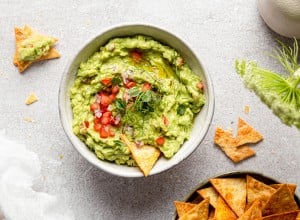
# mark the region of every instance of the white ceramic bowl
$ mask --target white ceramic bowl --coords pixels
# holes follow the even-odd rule
[[[170,46],[178,51],[182,55],[186,62],[192,69],[193,71],[201,76],[204,82],[204,91],[206,99],[206,103],[200,113],[196,116],[193,129],[189,140],[185,142],[179,151],[170,159],[160,158],[151,171],[149,175],[157,174],[170,168],[177,164],[187,157],[198,147],[205,136],[212,120],[214,108],[214,94],[211,80],[200,61],[190,47],[184,42],[169,32],[153,26],[137,24],[127,24],[114,27],[100,32],[98,36],[89,41],[80,49],[75,57],[70,61],[62,77],[60,86],[59,97],[59,109],[61,121],[64,129],[69,139],[81,155],[92,164],[105,171],[112,174],[125,177],[142,177],[143,175],[141,171],[136,167],[129,167],[125,165],[119,165],[109,162],[103,161],[97,158],[95,154],[91,151],[88,148],[72,131],[72,111],[70,103],[69,89],[72,85],[80,63],[86,61],[94,52],[98,51],[101,46],[108,42],[111,38],[141,34],[150,36],[162,43]]]
[[[292,38],[294,37],[300,39],[300,0],[257,0],[258,9],[261,16],[267,25],[274,31],[279,34],[283,36]]]

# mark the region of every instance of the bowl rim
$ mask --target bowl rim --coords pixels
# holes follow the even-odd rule
[[[191,197],[196,193],[196,191],[202,188],[210,186],[210,179],[217,178],[232,178],[240,176],[244,176],[249,175],[255,178],[260,177],[257,179],[264,179],[268,181],[268,182],[277,183],[285,183],[273,177],[268,176],[263,173],[251,170],[233,170],[231,171],[225,172],[214,175],[202,181],[192,188],[186,196],[184,196],[184,199],[179,201],[188,202]],[[300,197],[295,192],[294,197],[296,202],[300,207]],[[172,220],[177,220],[178,218],[177,211],[175,207],[175,211],[173,215]]]
[[[91,164],[100,169],[106,172],[117,176],[130,178],[141,177],[145,177],[141,172],[128,174],[123,172],[116,172],[106,168],[106,167],[101,165],[98,161],[96,162],[90,158],[86,150],[90,150],[88,148],[84,149],[76,144],[72,139],[74,138],[78,138],[71,130],[64,114],[64,105],[65,95],[68,89],[64,87],[67,83],[67,76],[70,74],[69,71],[74,61],[80,54],[84,49],[99,37],[104,34],[121,28],[132,27],[141,27],[146,28],[155,29],[173,37],[190,50],[190,51],[194,56],[201,67],[206,80],[208,98],[205,103],[209,103],[207,111],[207,118],[204,123],[202,127],[203,134],[201,138],[197,141],[197,145],[185,156],[173,161],[160,169],[157,169],[156,172],[150,172],[149,176],[161,173],[168,170],[172,167],[174,167],[182,161],[188,158],[196,149],[201,143],[204,139],[207,133],[212,122],[214,113],[215,105],[215,97],[214,93],[213,84],[209,73],[205,67],[202,62],[203,59],[195,52],[187,42],[180,37],[170,31],[166,28],[163,28],[156,25],[143,23],[136,23],[124,22],[116,25],[111,26],[101,29],[98,33],[87,40],[81,45],[67,62],[63,71],[60,81],[58,96],[59,117],[64,131],[66,135],[70,142],[80,155]],[[101,161],[99,162],[103,162],[110,163],[106,161]],[[133,34],[129,34],[129,36]]]

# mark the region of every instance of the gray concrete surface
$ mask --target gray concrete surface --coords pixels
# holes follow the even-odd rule
[[[191,1],[138,0],[108,1],[60,1],[56,0],[34,1],[1,0],[0,8],[0,129],[5,129],[8,137],[25,144],[32,150],[38,154],[42,163],[42,175],[36,182],[35,188],[61,197],[70,205],[78,219],[144,219],[170,219],[174,212],[173,200],[182,200],[195,185],[211,176],[235,170],[249,170],[261,172],[284,182],[293,182],[300,185],[300,130],[282,124],[260,100],[255,94],[246,89],[234,69],[235,58],[246,58],[257,60],[261,65],[279,71],[283,70],[266,54],[276,46],[274,38],[279,37],[265,26],[258,13],[255,1],[236,0],[232,1],[211,0]],[[66,64],[73,57],[75,49],[97,34],[101,30],[123,22],[149,23],[167,29],[187,41],[201,58],[213,80],[216,97],[216,107],[213,121],[204,141],[190,157],[177,166],[163,173],[146,178],[129,179],[112,176],[93,167],[82,158],[72,146],[65,135],[59,120],[58,107],[58,92],[60,79]],[[25,74],[19,74],[12,62],[15,46],[13,28],[27,24],[39,31],[59,38],[57,49],[63,54],[60,59],[33,65]],[[260,131],[266,139],[254,147],[258,155],[235,166],[213,143],[214,128],[218,125],[235,128],[239,115]],[[41,99],[30,107],[24,104],[27,94],[32,91]],[[250,105],[250,114],[244,114],[244,105]],[[34,123],[24,121],[24,117],[33,117]],[[300,195],[300,187],[296,192]]]

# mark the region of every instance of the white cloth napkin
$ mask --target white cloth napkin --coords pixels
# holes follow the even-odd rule
[[[57,197],[43,192],[37,192],[32,189],[33,181],[40,176],[41,165],[37,154],[26,149],[24,145],[16,143],[7,139],[0,133],[0,210],[0,219],[11,220],[73,220],[74,216],[71,210],[67,206],[57,199]],[[1,210],[3,217],[1,218]]]

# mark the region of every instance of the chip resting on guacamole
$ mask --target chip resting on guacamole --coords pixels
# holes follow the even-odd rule
[[[205,102],[202,79],[192,71],[181,55],[174,49],[146,36],[136,35],[136,36],[112,39],[104,45],[85,62],[81,63],[70,91],[70,96],[73,115],[73,132],[96,154],[99,159],[129,166],[138,166],[129,148],[119,136],[125,135],[131,143],[134,143],[137,147],[148,146],[154,147],[160,151],[162,156],[166,158],[172,158],[189,137],[191,132],[195,115],[200,112]]]

